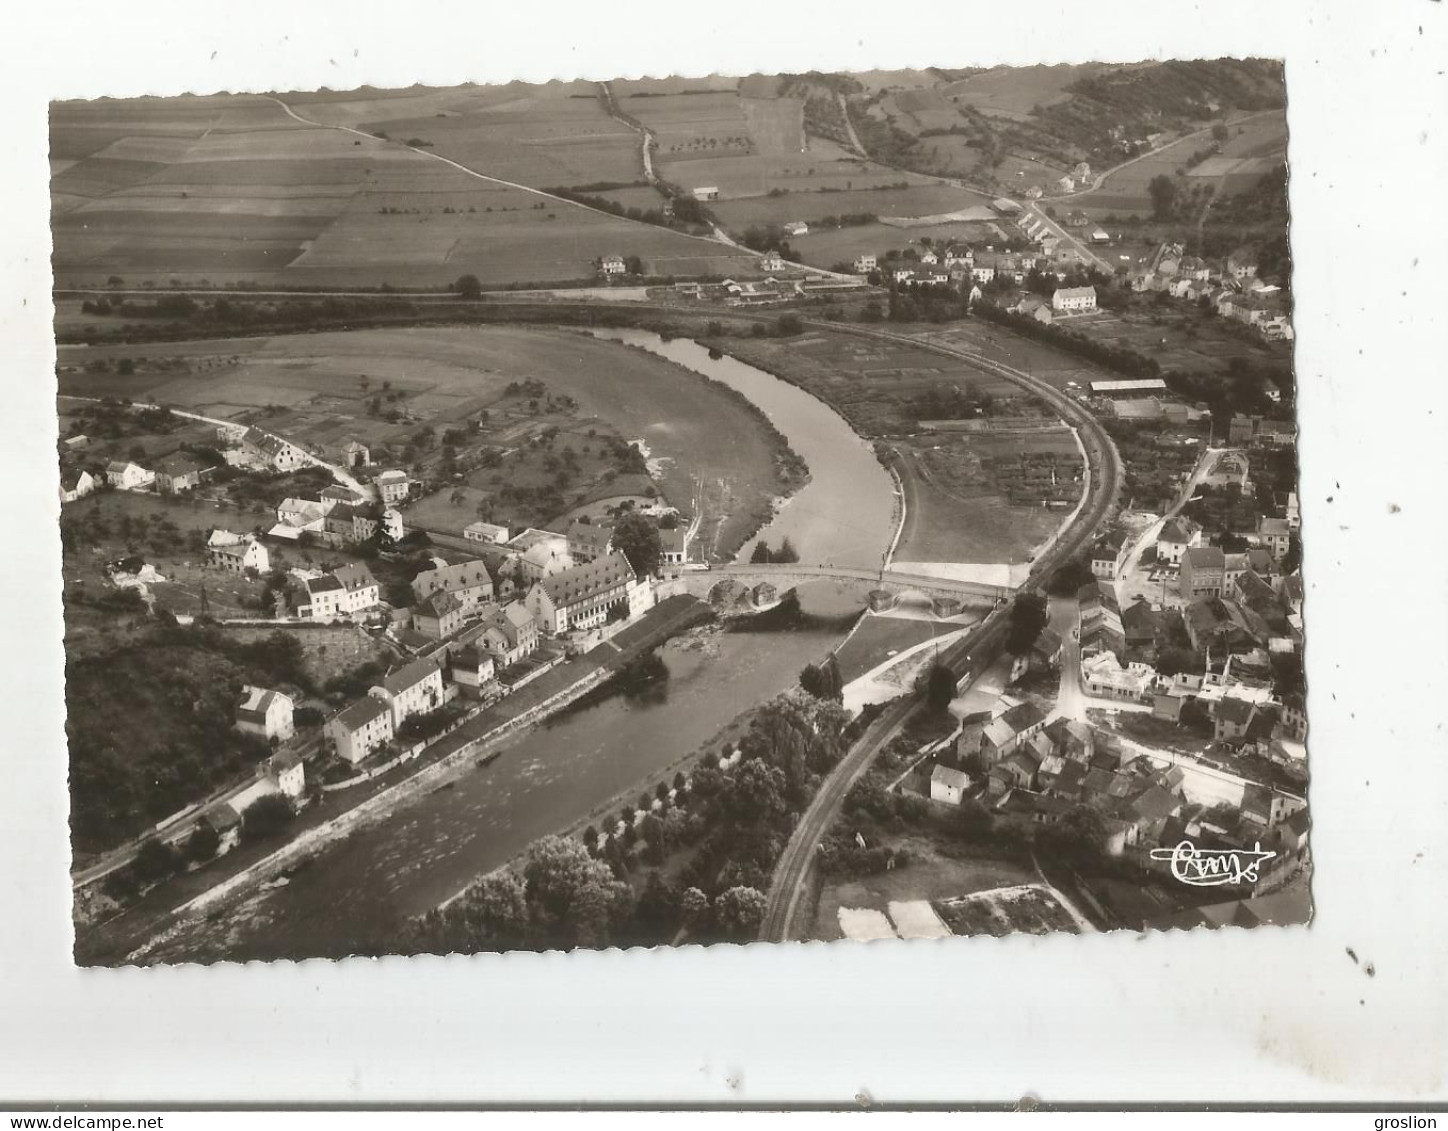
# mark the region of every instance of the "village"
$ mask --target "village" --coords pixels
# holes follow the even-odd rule
[[[253,504],[232,522],[189,538],[101,562],[106,588],[171,623],[296,630],[347,626],[375,642],[373,654],[389,657],[363,694],[334,710],[296,686],[241,686],[235,706],[234,728],[268,753],[252,774],[163,820],[139,847],[143,851],[184,853],[194,866],[237,847],[251,821],[256,836],[330,793],[376,779],[422,753],[433,741],[553,670],[599,647],[642,619],[656,604],[655,581],[685,566],[693,529],[688,518],[662,504],[617,506],[574,517],[562,533],[475,520],[450,534],[409,532],[403,517],[415,482],[401,469],[372,466],[367,446],[350,439],[320,456],[256,426],[222,424],[215,429],[212,464],[192,445],[154,460],[113,459],[89,471],[83,433],[60,443],[71,469],[63,478],[62,504],[111,498],[159,503],[166,513],[210,524],[198,508],[221,510],[226,491],[249,497],[246,483],[284,483],[295,489],[268,512]],[[138,846],[131,842],[91,866],[87,875],[103,874],[134,859]],[[172,604],[171,582],[180,575],[197,581],[199,601]]]

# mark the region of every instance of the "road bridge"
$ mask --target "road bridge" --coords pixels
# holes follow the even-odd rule
[[[1016,591],[1012,585],[917,574],[891,569],[882,571],[863,568],[792,563],[739,563],[686,572],[682,577],[686,589],[695,596],[712,599],[723,586],[738,586],[751,589],[761,584],[768,584],[781,594],[811,581],[826,580],[867,585],[871,591],[871,607],[879,610],[891,607],[901,598],[918,597],[928,600],[939,615],[953,615],[966,607],[992,607],[1011,598]]]

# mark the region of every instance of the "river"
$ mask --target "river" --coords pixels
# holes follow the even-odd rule
[[[771,523],[741,549],[739,558],[746,561],[760,537],[775,547],[788,536],[804,563],[879,569],[898,525],[898,498],[892,477],[877,460],[870,444],[852,430],[843,417],[812,395],[764,371],[727,356],[713,358],[705,347],[687,338],[663,339],[655,332],[636,330],[594,331],[595,337],[616,340],[642,348],[734,388],[761,409],[810,469],[811,481],[786,501]]]
[[[497,760],[460,776],[330,847],[294,873],[287,885],[258,893],[232,908],[187,925],[147,953],[148,962],[331,957],[385,948],[404,920],[438,905],[479,876],[520,855],[535,839],[576,825],[624,792],[633,801],[740,714],[795,684],[801,668],[835,648],[864,597],[858,588],[817,581],[801,589],[802,616],[789,628],[770,630],[746,621],[707,638],[672,641],[659,650],[669,677],[653,694],[637,697],[604,693],[504,742]],[[762,535],[775,542],[789,535],[805,561],[877,566],[896,529],[894,485],[869,448],[834,411],[810,395],[760,370],[729,358],[713,359],[695,342],[627,331],[603,335],[647,349],[731,386],[759,406],[811,468],[812,481],[787,504]]]
[[[584,821],[601,804],[628,790],[627,800],[673,774],[672,765],[710,739],[739,714],[793,684],[801,667],[824,656],[844,632],[838,623],[808,620],[795,630],[766,632],[747,628],[668,642],[658,653],[668,669],[669,679],[639,697],[610,694],[574,707],[504,743],[496,762],[468,771],[377,824],[366,827],[328,849],[294,874],[288,885],[263,894],[213,919],[194,923],[148,955],[150,961],[332,957],[385,943],[403,920],[438,905],[478,876],[507,862],[540,837]]]

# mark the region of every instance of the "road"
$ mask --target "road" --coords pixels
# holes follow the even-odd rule
[[[1031,584],[1038,585],[1056,566],[1089,546],[1114,506],[1121,484],[1121,459],[1103,426],[1090,412],[1072,398],[1028,374],[970,351],[893,333],[811,321],[810,326],[901,343],[968,360],[1019,385],[1048,402],[1079,429],[1089,471],[1086,502],[1067,520],[1065,533],[1032,564]],[[797,825],[775,869],[759,934],[760,941],[782,941],[800,933],[797,921],[821,839],[833,824],[850,788],[864,774],[877,753],[897,735],[920,702],[909,695],[886,708],[826,778]],[[963,674],[957,689],[964,694],[990,666],[1007,627],[1010,605],[1002,605],[965,638],[942,654],[942,663]]]
[[[1049,718],[1064,718],[1082,722],[1086,721],[1087,700],[1081,678],[1079,629],[1080,621],[1079,601],[1074,597],[1053,597],[1049,599],[1048,623],[1051,629],[1059,634],[1062,641],[1060,660],[1060,677],[1056,703]]]
[[[1133,596],[1139,595],[1139,586],[1136,575],[1140,567],[1140,560],[1148,546],[1154,544],[1165,524],[1177,515],[1196,492],[1201,483],[1220,456],[1235,449],[1223,448],[1219,449],[1207,448],[1203,452],[1193,470],[1181,487],[1168,510],[1158,519],[1145,528],[1135,541],[1118,571],[1117,586],[1119,595],[1125,598],[1122,602],[1124,608]],[[1126,593],[1121,593],[1122,587],[1129,587]]]

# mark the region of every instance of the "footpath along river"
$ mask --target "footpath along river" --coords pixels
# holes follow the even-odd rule
[[[828,583],[814,583],[803,591],[804,616],[785,632],[742,623],[706,638],[671,642],[659,650],[669,677],[643,696],[604,693],[504,742],[497,760],[462,775],[330,847],[294,874],[288,885],[260,893],[210,919],[193,922],[147,952],[145,961],[329,957],[385,948],[404,920],[438,905],[477,877],[517,856],[542,835],[568,828],[623,791],[649,786],[743,711],[794,685],[801,667],[822,657],[839,642],[860,599]],[[793,386],[732,359],[713,359],[695,343],[632,332],[615,336],[730,384],[759,405],[811,467],[812,482],[783,510],[765,534],[775,541],[788,533],[806,561],[876,566],[893,536],[894,485],[866,445],[831,409]]]

